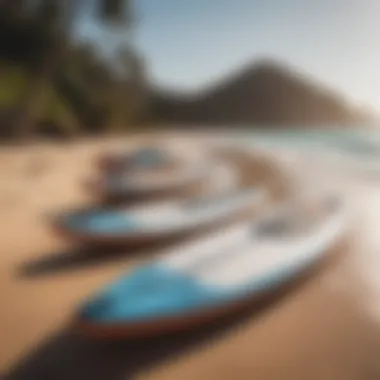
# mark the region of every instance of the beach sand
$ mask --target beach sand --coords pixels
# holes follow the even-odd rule
[[[376,186],[361,184],[340,184],[339,188],[352,206],[352,221],[345,239],[331,251],[325,264],[303,280],[303,286],[254,306],[245,313],[193,332],[136,342],[107,343],[90,341],[69,333],[68,324],[76,306],[95,290],[124,270],[163,250],[166,245],[127,252],[96,252],[74,247],[52,234],[44,220],[51,212],[94,201],[81,189],[80,181],[94,174],[91,166],[94,155],[104,148],[123,143],[112,139],[59,145],[45,144],[20,148],[2,148],[0,152],[0,216],[1,240],[0,273],[0,372],[9,373],[10,379],[31,379],[110,380],[135,378],[168,380],[203,379],[315,379],[332,380],[377,379],[380,375],[380,337],[379,333],[380,309],[380,239],[377,226],[380,198]],[[263,179],[271,184],[280,198],[296,186],[280,169],[265,164],[255,171],[244,160],[238,164],[245,169],[247,182]],[[284,178],[277,182],[272,174],[276,172]]]

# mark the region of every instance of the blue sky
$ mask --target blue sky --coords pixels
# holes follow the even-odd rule
[[[343,93],[349,100],[380,109],[380,0],[135,0],[135,6],[140,19],[135,34],[136,43],[146,58],[151,78],[158,84],[192,91],[197,89],[250,61],[262,58],[274,58],[287,63],[310,74],[335,89]],[[113,36],[107,35],[91,22],[84,19],[80,29],[81,35],[95,38],[99,44],[109,46]]]

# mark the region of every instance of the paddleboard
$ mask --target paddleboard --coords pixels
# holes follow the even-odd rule
[[[212,321],[221,316],[237,310],[266,292],[278,289],[314,264],[323,257],[324,252],[339,238],[344,230],[347,218],[344,204],[335,197],[326,196],[319,201],[317,214],[299,205],[289,205],[268,216],[260,217],[252,222],[235,226],[227,231],[219,232],[188,246],[174,250],[161,258],[137,268],[123,276],[96,294],[80,308],[75,325],[82,333],[95,337],[110,338],[135,337],[164,333],[182,330]]]
[[[197,158],[184,157],[181,164],[175,167],[159,168],[157,167],[153,170],[140,170],[135,168],[122,171],[115,171],[106,173],[102,178],[91,181],[85,184],[89,191],[101,197],[112,199],[122,199],[137,196],[147,196],[156,194],[177,192],[189,188],[198,184],[202,184],[213,171],[217,170],[220,164],[213,161],[204,162],[199,155]]]
[[[221,223],[264,202],[266,192],[262,189],[246,188],[212,196],[198,197],[178,202],[170,201],[116,209],[101,208],[97,209],[86,209],[65,213],[53,219],[53,226],[61,234],[75,240],[91,243],[116,244],[157,239],[194,231]]]
[[[181,156],[174,148],[164,144],[163,146],[145,146],[127,152],[109,153],[104,154],[97,158],[98,167],[103,171],[116,171],[118,172],[127,170],[140,171],[149,171],[172,167],[178,165],[184,161],[183,154]]]

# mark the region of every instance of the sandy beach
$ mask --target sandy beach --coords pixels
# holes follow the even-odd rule
[[[113,343],[93,342],[71,334],[67,326],[74,309],[91,293],[126,269],[164,250],[166,245],[121,252],[96,252],[73,246],[52,234],[48,227],[47,218],[52,212],[93,202],[81,185],[82,180],[94,174],[93,159],[96,153],[125,142],[110,139],[64,144],[46,143],[30,147],[0,148],[0,209],[1,246],[0,271],[0,372],[9,374],[9,379],[59,379],[82,380],[155,379],[159,380],[212,379],[245,379],[370,380],[380,378],[380,308],[378,300],[380,295],[380,237],[378,228],[380,199],[376,184],[334,182],[352,210],[352,222],[344,240],[331,250],[325,263],[302,281],[302,285],[252,308],[245,313],[194,332],[144,341]],[[298,187],[281,169],[269,166],[268,162],[253,170],[249,162],[239,162],[245,181],[264,181],[274,189],[274,194],[282,197]],[[138,140],[126,141],[132,145]]]

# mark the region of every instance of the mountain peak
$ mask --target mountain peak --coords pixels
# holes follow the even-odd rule
[[[220,124],[261,124],[302,126],[303,128],[307,125],[355,124],[359,121],[364,122],[363,113],[348,104],[344,98],[307,75],[296,70],[287,64],[271,58],[266,58],[247,64],[223,78],[195,97],[173,104],[173,109],[166,102],[164,114],[170,117],[175,115],[175,121],[182,122]]]

